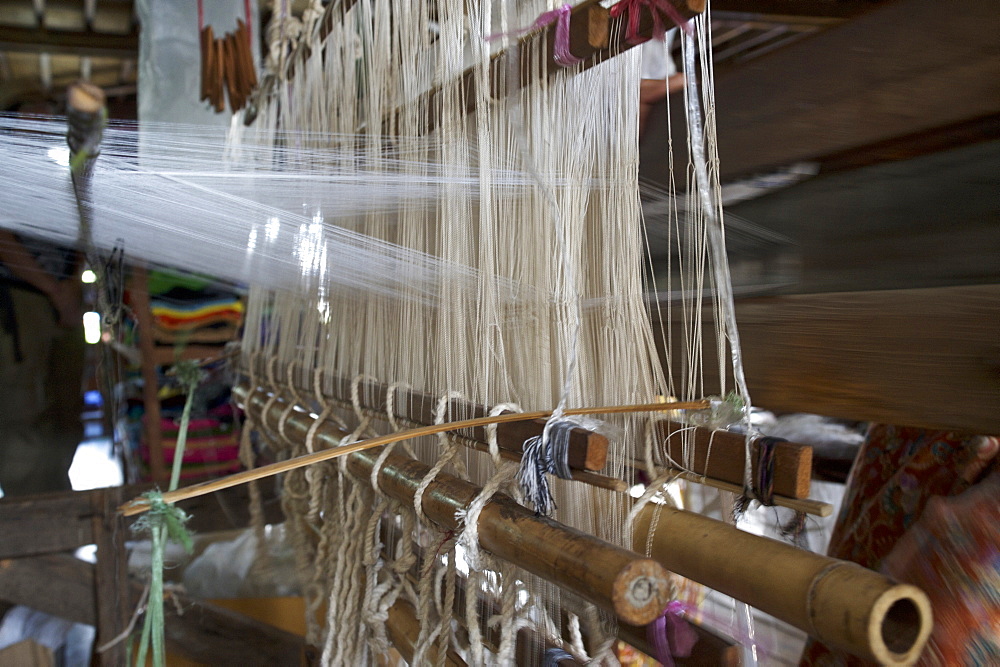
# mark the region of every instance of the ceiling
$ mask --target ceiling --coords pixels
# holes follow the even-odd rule
[[[75,80],[87,79],[104,88],[113,104],[135,94],[138,41],[138,25],[135,20],[132,0],[0,0],[0,109],[27,107],[35,112],[59,111],[65,88]]]

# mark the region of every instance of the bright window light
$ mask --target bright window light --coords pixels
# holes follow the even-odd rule
[[[101,338],[101,318],[99,313],[91,311],[84,313],[83,318],[84,333],[85,341],[89,344],[95,344],[99,342]]]
[[[81,282],[89,284],[96,282],[96,275],[91,269],[87,269],[82,272],[81,277]]]

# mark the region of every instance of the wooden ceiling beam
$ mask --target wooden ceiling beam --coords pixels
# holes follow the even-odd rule
[[[717,125],[722,179],[729,182],[803,161],[818,161],[899,137],[910,136],[1000,112],[1000,103],[995,82],[1000,79],[1000,60],[996,59],[995,13],[992,7],[977,0],[953,0],[945,11],[938,0],[901,0],[877,5],[870,12],[752,60],[716,70]],[[642,177],[657,183],[669,182],[668,165],[661,159],[668,137],[664,114],[653,116],[641,149]],[[682,96],[673,96],[671,116],[675,123],[674,136],[683,136]],[[680,155],[674,164],[686,165],[686,156]]]
[[[740,15],[746,17],[754,17],[767,16],[771,18],[780,17],[789,22],[794,22],[799,20],[820,18],[841,20],[851,18],[876,7],[881,4],[876,0],[712,0],[712,18],[721,18],[725,16]]]
[[[0,51],[57,54],[103,57],[136,58],[138,51],[138,33],[118,34],[99,33],[90,31],[54,31],[43,29],[4,27],[0,32]]]

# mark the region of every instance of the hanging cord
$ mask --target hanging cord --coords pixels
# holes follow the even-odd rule
[[[744,489],[753,492],[751,445],[752,438],[749,420],[751,401],[743,367],[740,340],[735,315],[731,278],[728,265],[722,222],[719,218],[708,173],[705,145],[704,122],[702,114],[695,61],[695,41],[692,34],[686,32],[684,38],[684,68],[688,114],[689,135],[697,192],[706,221],[707,234],[712,254],[715,284],[724,317],[725,333],[729,343],[734,377],[741,403],[740,410],[746,429],[745,448]]]
[[[444,450],[435,463],[421,481],[414,495],[414,508],[418,516],[423,516],[423,497],[427,489],[441,471],[456,457],[459,445],[452,439],[448,438],[447,434],[441,433],[439,438]],[[448,404],[452,398],[463,398],[459,392],[451,391],[440,398],[435,411],[435,424],[442,424],[447,420]]]

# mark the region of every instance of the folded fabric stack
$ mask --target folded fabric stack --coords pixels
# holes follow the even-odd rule
[[[240,470],[239,453],[239,434],[232,421],[221,415],[211,415],[190,421],[184,452],[182,458],[181,479],[185,481],[218,476]],[[180,419],[166,417],[161,420],[161,444],[165,463],[168,468],[172,466],[175,458]],[[150,456],[148,447],[144,442],[141,448],[144,478],[150,474],[148,469]]]
[[[238,338],[242,323],[244,310],[242,302],[237,297],[220,297],[197,301],[179,301],[161,297],[151,300],[154,331],[154,337],[157,343],[170,345],[193,343],[203,344],[224,343]]]

